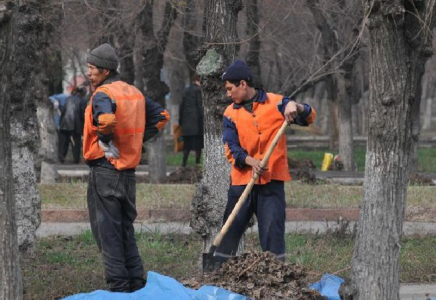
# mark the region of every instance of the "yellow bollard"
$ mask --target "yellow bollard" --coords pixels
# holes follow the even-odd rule
[[[322,162],[321,171],[325,171],[329,170],[330,166],[331,166],[333,159],[333,154],[329,153],[325,153],[324,158]]]

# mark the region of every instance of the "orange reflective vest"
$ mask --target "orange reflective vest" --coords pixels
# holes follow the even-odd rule
[[[137,88],[122,81],[115,81],[98,87],[94,93],[103,92],[111,99],[116,102],[117,108],[115,114],[117,123],[115,127],[112,141],[119,151],[120,155],[119,159],[111,159],[109,160],[117,170],[131,169],[136,168],[140,161],[141,157],[143,138],[145,131],[146,115],[145,106],[145,97]],[[97,127],[93,123],[92,102],[94,97],[91,97],[90,102],[85,111],[85,120],[84,133],[83,152],[85,160],[94,160],[104,157],[104,153],[98,144]]]
[[[283,99],[283,95],[267,93],[267,98],[264,103],[253,102],[252,114],[245,109],[235,109],[233,104],[229,105],[223,114],[235,125],[238,135],[240,146],[247,151],[248,155],[259,160],[263,158],[267,150],[284,121],[284,117],[277,108]],[[272,180],[287,181],[291,179],[289,171],[287,156],[286,136],[282,135],[270,157],[268,164],[268,170],[263,173],[255,184],[266,184]],[[246,185],[252,177],[252,168],[248,166],[241,168],[236,166],[233,157],[227,144],[225,146],[227,158],[232,165],[231,174],[231,185]],[[313,122],[314,116],[310,116],[306,119],[309,124]]]

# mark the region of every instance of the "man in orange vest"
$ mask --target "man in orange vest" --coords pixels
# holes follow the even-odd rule
[[[136,186],[135,169],[140,161],[143,142],[154,136],[170,119],[169,114],[160,106],[144,96],[137,88],[120,80],[117,72],[118,58],[114,48],[108,44],[103,44],[91,51],[87,58],[88,67],[87,75],[91,84],[95,89],[85,113],[83,152],[86,163],[90,166],[89,182],[87,196],[89,213],[92,232],[102,253],[105,271],[105,277],[111,291],[122,292],[132,292],[145,286],[144,270],[135,240],[133,223],[137,215],[135,200],[135,192]]]
[[[222,77],[226,90],[227,96],[233,100],[232,104],[228,106],[224,113],[223,120],[223,141],[225,145],[226,155],[232,165],[231,174],[231,185],[228,192],[228,200],[224,215],[224,222],[226,221],[253,175],[257,173],[259,178],[241,209],[215,252],[216,260],[222,263],[228,258],[236,254],[239,242],[253,214],[257,216],[260,243],[263,251],[269,251],[277,255],[280,259],[285,260],[285,210],[286,206],[284,188],[284,182],[290,180],[289,168],[287,158],[286,136],[282,136],[270,157],[267,167],[261,167],[261,161],[279,129],[285,120],[289,123],[306,126],[314,122],[316,115],[315,110],[307,104],[298,104],[288,97],[271,93],[266,93],[263,89],[254,87],[252,83],[252,75],[250,69],[244,62],[237,60],[227,68]]]

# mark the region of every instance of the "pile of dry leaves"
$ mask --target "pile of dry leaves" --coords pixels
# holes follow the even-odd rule
[[[181,281],[185,285],[196,289],[203,285],[209,285],[218,286],[236,293],[244,295],[253,299],[296,299],[300,300],[327,299],[318,293],[307,288],[306,274],[305,270],[301,267],[282,262],[274,254],[267,252],[257,253],[251,252],[231,259],[227,262],[223,264],[221,268],[214,273],[209,274],[205,274],[200,278]]]

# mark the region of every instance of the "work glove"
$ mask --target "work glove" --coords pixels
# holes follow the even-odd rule
[[[112,141],[108,142],[110,143],[105,143],[101,141],[99,141],[99,144],[103,151],[104,151],[106,159],[114,158],[115,159],[119,158],[119,151]]]

